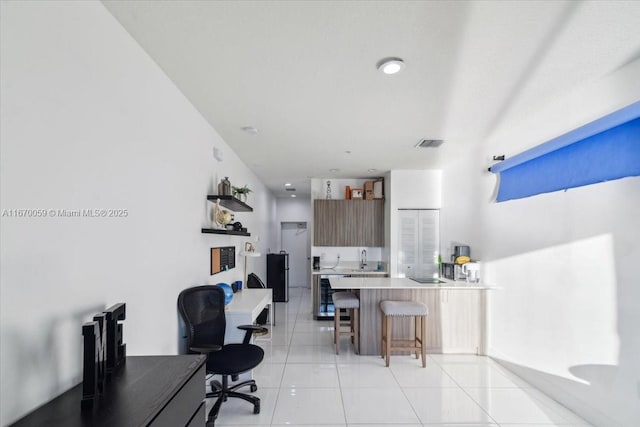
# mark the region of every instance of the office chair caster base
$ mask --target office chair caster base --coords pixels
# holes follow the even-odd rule
[[[253,413],[255,414],[259,414],[260,412],[260,404],[258,403],[254,405],[254,409]]]
[[[250,389],[251,392],[256,392],[258,388],[257,385],[253,384],[251,384]]]
[[[210,381],[211,392],[214,393],[219,393],[222,389],[222,385],[220,381],[216,380],[211,380],[213,381]]]

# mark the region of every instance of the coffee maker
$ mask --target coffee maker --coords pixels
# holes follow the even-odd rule
[[[318,256],[314,256],[313,259],[313,270],[319,270],[320,268],[320,257]]]
[[[465,245],[456,245],[458,246],[454,246],[454,250],[451,259],[452,262],[456,262],[457,258],[463,256],[470,257],[470,247]]]

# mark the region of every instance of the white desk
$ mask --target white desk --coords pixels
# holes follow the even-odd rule
[[[274,321],[274,314],[272,296],[272,289],[252,288],[245,288],[240,291],[235,293],[233,299],[225,308],[226,325],[225,336],[225,344],[236,343],[241,343],[244,339],[245,335],[245,331],[237,328],[237,326],[244,325],[250,325],[254,323],[258,315],[269,305],[270,327],[273,327]],[[252,378],[252,371],[240,375],[238,381],[245,381]],[[216,379],[221,380],[220,376],[216,376]]]
[[[254,323],[257,317],[267,305],[271,306],[269,311],[270,319],[270,325],[273,326],[274,322],[274,315],[272,295],[272,289],[250,288],[246,288],[234,294],[232,301],[225,307],[226,326],[225,337],[225,343],[240,343],[244,339],[245,331],[237,329],[237,326],[244,325],[250,325]]]

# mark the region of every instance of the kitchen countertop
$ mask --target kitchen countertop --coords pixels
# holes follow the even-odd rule
[[[484,283],[469,283],[462,281],[457,281],[441,278],[442,283],[427,283],[425,284],[414,281],[408,278],[386,277],[356,277],[354,278],[329,278],[330,285],[332,289],[457,289],[461,290],[466,289],[471,290],[496,289]]]
[[[352,274],[377,276],[389,274],[385,271],[371,270],[366,269],[362,270],[355,267],[337,267],[335,268],[322,268],[318,270],[312,270],[312,275],[352,275]]]

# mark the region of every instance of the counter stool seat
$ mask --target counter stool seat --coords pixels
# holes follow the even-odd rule
[[[426,318],[428,314],[428,307],[424,304],[414,301],[399,301],[385,300],[380,302],[380,308],[383,314],[382,320],[381,355],[385,359],[385,363],[388,368],[390,361],[390,356],[393,351],[414,351],[417,359],[420,352],[422,360],[422,366],[426,368]],[[391,337],[392,333],[392,317],[415,317],[415,331],[413,339],[394,339]]]
[[[424,304],[414,301],[396,301],[386,300],[380,302],[380,308],[386,316],[412,317],[415,316],[424,316],[428,315],[428,307]]]
[[[334,313],[334,345],[336,354],[339,354],[340,340],[340,336],[348,336],[352,338],[356,354],[359,354],[359,313],[360,301],[358,296],[352,292],[334,292],[332,297],[335,310]],[[350,321],[347,323],[343,323],[340,318],[342,309],[350,311]],[[341,327],[349,325],[349,331],[341,331]]]

